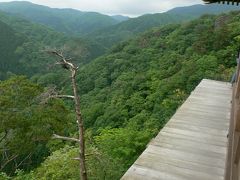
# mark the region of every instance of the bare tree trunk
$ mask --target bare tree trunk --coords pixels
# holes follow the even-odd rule
[[[73,69],[71,78],[72,82],[73,94],[74,92],[75,108],[76,115],[79,131],[79,155],[80,167],[80,171],[81,179],[83,180],[87,180],[86,164],[85,161],[85,147],[84,136],[84,132],[83,121],[80,109],[80,100],[77,89],[76,76],[76,69]]]
[[[85,151],[84,132],[83,119],[81,114],[80,99],[77,88],[76,75],[78,69],[79,68],[69,61],[71,59],[67,59],[64,57],[62,52],[53,51],[49,51],[49,53],[53,54],[60,58],[60,62],[55,63],[58,64],[62,66],[62,68],[69,70],[71,73],[71,81],[73,92],[73,96],[69,95],[57,95],[55,94],[51,96],[48,97],[51,98],[69,98],[74,100],[75,104],[75,110],[77,123],[78,127],[79,135],[78,139],[66,137],[61,136],[54,134],[54,138],[62,139],[65,140],[74,141],[79,143],[79,158],[74,158],[78,160],[79,160],[80,166],[80,179],[83,180],[87,180],[87,174],[85,156]]]

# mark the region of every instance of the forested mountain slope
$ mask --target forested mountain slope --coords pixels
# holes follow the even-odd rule
[[[119,44],[107,54],[98,58],[86,65],[81,67],[77,76],[81,98],[82,112],[86,130],[87,166],[90,179],[119,179],[145,148],[150,139],[160,130],[174,113],[176,109],[186,98],[202,78],[208,78],[228,81],[235,69],[236,61],[236,53],[240,45],[240,11],[217,16],[211,15],[206,15],[196,20],[185,23],[168,25],[150,30],[128,41]],[[9,116],[15,113],[16,109],[11,109],[12,97],[22,100],[15,104],[20,107],[17,112],[22,115],[20,120],[26,122],[29,127],[33,126],[33,140],[41,140],[38,144],[32,143],[27,136],[23,136],[32,147],[25,152],[17,151],[23,140],[19,142],[8,138],[7,146],[13,145],[13,152],[22,153],[20,157],[24,157],[24,153],[36,154],[36,148],[38,152],[38,161],[31,157],[31,164],[23,164],[15,179],[38,179],[42,180],[47,179],[79,179],[78,162],[71,160],[77,156],[77,145],[49,139],[50,133],[55,131],[47,110],[50,110],[54,122],[70,122],[65,128],[58,124],[59,131],[67,135],[76,135],[76,128],[70,119],[74,119],[73,115],[67,111],[65,105],[71,108],[71,104],[58,101],[50,103],[49,109],[41,106],[37,106],[28,99],[33,99],[44,90],[21,77],[17,77],[0,82],[0,88],[3,88],[0,98],[9,103],[1,104],[0,120],[5,126],[18,134],[22,134],[23,127],[19,128],[14,126],[15,119],[5,122],[2,117]],[[25,119],[33,112],[42,112],[34,118],[42,120],[36,126]],[[31,80],[39,84],[48,84],[48,78],[35,78]],[[15,166],[3,168],[3,172],[13,176]],[[67,94],[72,93],[68,84],[60,82],[61,86],[65,86],[62,91]],[[21,94],[16,91],[9,91],[18,80]],[[36,128],[44,132],[46,127],[48,138],[42,138],[42,133],[35,132]],[[65,82],[61,72],[52,82],[57,83],[58,78]],[[4,129],[0,125],[0,135],[4,134]],[[31,135],[31,129],[27,128],[27,135]],[[31,91],[35,92],[33,97],[29,97]],[[0,177],[8,178],[0,172]],[[43,158],[47,159],[39,165]],[[43,128],[40,123],[46,124]],[[30,102],[31,108],[27,108]],[[45,115],[47,119],[42,119]]]
[[[185,7],[175,8],[165,13],[149,14],[134,18],[130,18],[122,16],[109,16],[91,12],[83,12],[71,9],[56,9],[34,4],[29,2],[21,1],[14,2],[10,2],[0,3],[0,10],[3,11],[9,15],[18,16],[36,23],[42,24],[54,29],[55,31],[62,32],[69,36],[76,36],[81,37],[80,41],[89,49],[89,56],[88,60],[103,54],[111,47],[117,43],[135,37],[136,35],[154,27],[174,23],[179,23],[188,21],[198,17],[206,13],[213,14],[218,14],[222,12],[227,12],[233,10],[239,9],[239,7],[222,5],[196,5]]]
[[[210,4],[212,5],[196,5],[184,7],[175,8],[165,13],[149,14],[134,18],[128,20],[118,24],[105,29],[99,30],[88,35],[85,37],[91,39],[102,44],[107,48],[108,48],[120,41],[128,39],[134,36],[151,28],[173,23],[178,23],[185,22],[190,20],[195,19],[205,14],[219,14],[224,12],[228,12],[234,10],[239,10],[239,7],[234,6],[222,5]]]
[[[151,30],[136,38],[118,45],[110,53],[97,59],[80,69],[78,79],[79,87],[81,94],[82,110],[87,131],[87,144],[88,152],[94,152],[89,161],[88,160],[90,177],[98,177],[101,179],[119,179],[124,172],[135,160],[144,149],[149,141],[164,125],[174,113],[177,107],[181,104],[200,81],[203,78],[208,78],[228,81],[234,71],[236,54],[240,44],[240,12],[235,12],[218,16],[206,15],[197,20],[187,23],[175,25],[169,25]],[[57,151],[51,156],[36,170],[31,174],[26,176],[37,178],[46,177],[67,178],[74,178],[78,176],[78,168],[75,169],[76,164],[70,160],[76,153],[76,148],[68,146]],[[100,155],[101,161],[97,160]],[[61,164],[65,164],[64,169]]]
[[[208,78],[225,80],[229,80],[231,68],[235,66],[235,56],[239,43],[239,21],[240,16],[238,11],[234,13],[224,14],[216,17],[212,15],[206,15],[197,20],[179,25],[168,25],[161,28],[151,30],[135,39],[122,43],[113,48],[112,52],[95,60],[83,68],[80,72],[79,80],[81,92],[85,101],[84,107],[90,110],[94,109],[98,112],[98,116],[93,118],[86,114],[87,124],[90,127],[108,126],[115,127],[122,126],[125,122],[143,113],[149,119],[153,118],[161,125],[169,111],[174,110],[176,101],[171,98],[177,98],[178,93],[183,94],[188,94],[197,84],[203,78]],[[98,107],[103,109],[96,110]]]
[[[6,24],[0,21],[0,43],[1,41],[0,48],[0,79],[5,79],[8,71],[14,73],[23,72],[22,70],[24,69],[20,62],[19,63],[18,58],[15,52],[17,48],[17,47],[22,45],[24,41],[24,38],[16,34],[13,29]],[[14,63],[14,67],[13,65]]]
[[[83,64],[88,63],[88,61],[101,55],[106,51],[100,45],[92,41],[84,40],[80,38],[67,36],[62,33],[54,31],[46,26],[30,22],[24,19],[12,16],[10,16],[4,12],[0,12],[1,32],[0,36],[1,40],[1,49],[0,56],[2,67],[1,65],[1,70],[0,79],[5,79],[7,71],[9,72],[31,76],[34,74],[46,72],[47,68],[45,67],[52,63],[51,58],[47,58],[45,50],[49,48],[64,48],[66,52],[71,52],[72,56],[76,59],[78,64]]]
[[[81,35],[106,27],[116,24],[122,21],[126,20],[126,18],[120,17],[118,18],[109,16],[94,12],[82,12],[77,10],[71,9],[57,9],[39,5],[24,1],[16,1],[14,2],[8,2],[0,3],[0,10],[7,12],[13,15],[22,17],[33,22],[40,23],[48,26],[58,31],[63,32],[70,35]]]
[[[143,142],[147,143],[150,139],[167,121],[172,116],[176,109],[185,99],[202,78],[206,78],[229,81],[235,66],[236,53],[240,44],[240,13],[237,12],[226,15],[216,16],[207,15],[197,20],[179,25],[170,25],[149,31],[135,39],[116,46],[112,53],[99,58],[85,67],[80,73],[79,79],[80,89],[82,96],[83,109],[86,127],[91,128],[96,132],[100,127],[105,129],[97,138],[96,144],[115,159],[120,159],[120,164],[125,164],[125,168],[129,166],[141,152],[145,147]]]
[[[180,7],[174,8],[168,11],[167,13],[171,14],[188,15],[194,16],[198,17],[204,14],[219,14],[225,12],[233,11],[236,10],[240,10],[240,8],[238,6],[234,6],[223,4],[212,4],[202,5],[198,4],[200,5],[195,5],[184,7]]]

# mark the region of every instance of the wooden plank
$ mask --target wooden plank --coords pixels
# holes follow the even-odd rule
[[[171,118],[176,119],[191,119],[189,120],[193,119],[193,121],[204,120],[202,121],[207,120],[209,121],[211,119],[210,123],[211,122],[214,122],[226,124],[228,125],[229,123],[229,117],[227,114],[225,117],[225,115],[221,117],[222,116],[212,114],[210,113],[198,111],[189,111],[187,112],[180,109],[179,109],[177,113]]]
[[[210,123],[217,124],[220,126],[225,127],[227,126],[228,128],[229,122],[227,122],[227,118],[225,119],[219,119],[215,117],[215,118],[207,116],[202,116],[198,114],[189,114],[186,116],[183,114],[179,113],[175,115],[172,119],[177,120],[184,120],[194,122],[202,122],[202,123],[206,122],[208,124],[212,124]],[[198,116],[198,118],[191,119],[191,118],[195,117]],[[211,119],[211,121],[208,120]]]
[[[230,96],[227,94],[218,95],[214,94],[205,94],[208,92],[204,93],[206,92],[198,93],[200,92],[193,92],[191,95],[192,98],[200,98],[206,100],[207,103],[207,100],[210,100],[213,102],[217,102],[215,103],[220,102],[220,103],[224,102],[227,102],[229,100],[230,103],[230,99],[225,99],[224,96]],[[214,101],[212,101],[212,100],[216,100]]]
[[[195,177],[196,172],[202,173],[210,175],[222,176],[224,175],[224,169],[201,164],[192,162],[188,162],[183,160],[176,159],[166,156],[156,156],[156,154],[152,154],[146,153],[137,160],[135,164],[139,164],[142,166],[150,168],[154,167],[154,169],[157,169],[162,166],[167,166],[174,169],[174,170],[177,169],[181,168],[181,173],[182,174],[183,173],[182,171],[189,170],[190,170],[190,172],[194,173],[194,176],[191,176],[192,178]]]
[[[188,169],[188,168],[177,167],[177,163],[179,162],[175,162],[175,165],[171,165],[163,163],[160,161],[154,161],[154,158],[151,159],[149,155],[147,160],[140,161],[142,160],[140,158],[138,162],[142,164],[140,165],[138,163],[137,161],[135,165],[139,165],[140,166],[149,168],[149,169],[153,169],[158,172],[166,172],[167,174],[171,174],[181,178],[182,180],[182,178],[186,180],[206,180],[219,179],[217,180],[223,179],[222,176],[223,175],[212,174],[214,173],[210,174],[203,172],[201,172],[201,169],[197,171],[197,170]]]
[[[171,119],[171,122],[174,122],[176,124],[183,124],[191,126],[194,125],[194,126],[203,127],[203,128],[205,127],[218,130],[228,131],[228,125],[226,122],[225,125],[224,127],[221,123],[220,125],[219,122],[208,122],[208,120],[203,121],[205,120],[203,119],[200,121],[192,121],[188,119]]]
[[[191,96],[191,97],[187,99],[187,102],[194,103],[199,103],[199,104],[201,103],[203,105],[220,106],[223,108],[226,106],[223,104],[228,103],[228,104],[230,103],[230,99],[229,102],[227,101],[219,101],[217,100],[213,101],[210,99],[204,99],[196,96],[195,98],[195,96]],[[231,108],[227,106],[226,108]]]
[[[231,87],[230,88],[229,83],[219,84],[214,84],[213,82],[209,83],[206,83],[202,81],[194,91],[198,90],[202,88],[213,89],[230,89]],[[220,91],[216,91],[216,93],[222,93]]]
[[[228,82],[216,81],[215,80],[203,79],[200,84],[196,87],[207,86],[207,87],[210,86],[212,87],[210,88],[215,87],[222,87],[229,88],[230,87]]]
[[[161,131],[157,137],[160,136],[160,137],[163,136],[168,136],[172,138],[176,138],[176,136],[183,139],[190,140],[197,142],[199,142],[209,144],[215,145],[219,146],[226,147],[226,143],[221,141],[208,141],[210,140],[203,137],[200,137],[196,139],[196,137],[188,136],[180,134],[174,134],[170,132],[167,132]]]
[[[174,121],[170,121],[172,122],[168,123],[166,127],[179,129],[183,130],[187,130],[196,132],[209,134],[212,135],[222,136],[227,139],[228,131],[227,129],[223,130],[221,130],[213,128],[204,127],[191,125],[182,123],[182,124],[177,123]]]
[[[216,84],[214,87],[213,83],[202,83],[202,81],[200,85],[199,83],[199,86],[193,91],[196,91],[204,89],[210,90],[211,89],[223,90],[225,93],[229,93],[230,95],[229,91],[225,91],[228,89],[230,89],[232,88],[228,86],[229,83],[226,84],[228,85],[224,84]],[[221,91],[215,91],[215,93],[219,93],[219,94],[223,92]]]
[[[151,141],[146,149],[121,179],[128,180],[140,179],[147,180],[157,179],[162,180],[223,180],[225,173],[228,140],[227,137],[229,125],[231,102],[231,85],[228,83],[209,80],[204,79],[191,94],[183,105],[178,110],[156,137]]]
[[[154,143],[149,144],[158,147],[160,147],[168,149],[176,150],[182,152],[182,151],[187,153],[191,153],[197,155],[202,155],[206,157],[221,159],[225,162],[226,158],[226,156],[225,158],[226,153],[219,153],[213,152],[207,149],[202,148],[198,148],[188,147],[192,144],[188,142],[186,142],[187,144],[183,146],[181,145],[175,145],[171,143],[171,141],[167,143],[165,143],[161,141],[157,142],[155,139]]]
[[[223,136],[210,135],[208,134],[196,132],[187,130],[183,130],[174,128],[165,127],[161,132],[166,132],[178,135],[181,135],[188,136],[196,138],[194,139],[201,138],[208,142],[209,140],[209,142],[213,141],[222,142],[223,144],[227,143],[227,138]]]
[[[177,147],[178,146],[184,146],[188,148],[198,149],[201,150],[208,151],[221,154],[226,154],[226,148],[223,146],[213,145],[206,142],[197,142],[193,140],[186,139],[177,137],[173,138],[172,138],[168,136],[160,136],[162,137],[157,137],[153,140],[155,141],[150,142],[151,145],[155,145],[157,146],[162,143],[165,144],[169,144]]]
[[[191,93],[193,95],[200,94],[205,95],[202,97],[207,97],[212,96],[210,97],[224,99],[223,95],[224,96],[225,95],[226,96],[231,94],[230,92],[229,94],[229,89],[224,89],[214,88],[208,89],[210,88],[205,88],[201,87],[203,88],[199,88]],[[219,92],[216,92],[217,91]]]
[[[226,111],[223,110],[222,112],[221,109],[215,110],[217,109],[211,108],[204,108],[196,106],[192,105],[194,106],[190,106],[185,104],[185,106],[183,106],[179,109],[180,113],[182,111],[190,111],[194,113],[208,114],[214,117],[220,117],[220,119],[226,115]]]
[[[147,149],[146,149],[144,153],[147,153],[154,154],[157,156],[166,156],[171,157],[175,159],[177,159],[188,162],[196,163],[204,165],[213,166],[211,167],[225,168],[225,162],[223,159],[219,159],[215,157],[211,157],[200,154],[193,153],[187,152],[180,150],[171,149],[163,147],[149,145]],[[199,151],[200,153],[200,150]]]
[[[199,135],[206,134],[202,137],[209,136],[213,137],[216,136],[220,136],[220,138],[225,139],[227,139],[228,129],[226,128],[222,129],[224,130],[215,129],[215,127],[213,128],[204,127],[192,125],[183,123],[177,123],[175,122],[177,121],[173,120],[167,124],[164,129],[166,129],[168,128],[180,130],[192,133],[198,133]],[[178,132],[177,130],[175,133]]]
[[[121,179],[124,180],[189,180],[185,178],[178,175],[176,175],[173,173],[169,173],[162,171],[160,171],[145,167],[137,165],[135,165],[130,168],[128,173]]]
[[[202,107],[205,108],[210,108],[214,110],[219,110],[217,111],[221,110],[225,112],[230,112],[228,111],[232,109],[229,105],[229,109],[228,107],[227,109],[225,104],[215,104],[213,105],[205,103],[206,104],[201,103],[200,104],[198,99],[198,101],[194,101],[194,99],[190,98],[189,98],[184,102],[183,106],[185,105],[189,105],[201,107],[202,109]],[[204,102],[206,101],[204,100],[203,100]],[[230,102],[229,103],[230,105]]]
[[[206,118],[204,119],[208,118],[206,119],[211,119],[211,121],[216,121],[220,123],[221,122],[227,122],[227,120],[229,117],[226,113],[226,115],[227,116],[223,117],[217,114],[213,114],[206,112],[190,111],[186,113],[187,112],[182,112],[180,108],[178,112],[175,117],[179,116],[186,117],[197,117],[202,119]]]

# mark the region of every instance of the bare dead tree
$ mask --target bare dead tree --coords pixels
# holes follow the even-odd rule
[[[81,112],[80,101],[80,99],[77,88],[76,75],[78,68],[77,66],[70,62],[71,60],[72,59],[67,59],[63,54],[63,52],[60,52],[56,50],[51,50],[47,52],[55,56],[59,59],[57,63],[56,64],[69,71],[70,71],[71,75],[71,86],[72,84],[73,95],[59,95],[53,91],[52,92],[48,94],[48,98],[69,98],[73,100],[74,100],[75,106],[76,120],[78,127],[78,139],[69,137],[66,137],[54,134],[53,137],[54,138],[65,140],[72,141],[79,143],[79,157],[75,159],[79,160],[80,164],[80,179],[83,180],[87,180],[87,174],[85,156],[85,150],[84,133],[83,120]]]
[[[8,133],[7,129],[6,131],[5,129],[4,134],[0,139],[0,143],[7,137]]]

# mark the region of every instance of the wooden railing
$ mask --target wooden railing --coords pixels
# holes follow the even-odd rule
[[[227,161],[226,167],[227,167],[225,176],[225,180],[240,180],[240,167],[239,163],[240,155],[240,53],[239,51],[237,58],[237,69],[234,80],[233,85],[232,105],[231,114],[231,118],[229,132],[228,137],[229,141]]]

